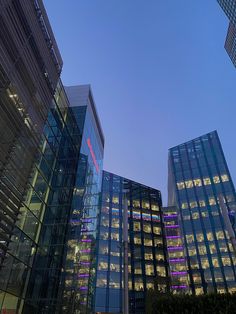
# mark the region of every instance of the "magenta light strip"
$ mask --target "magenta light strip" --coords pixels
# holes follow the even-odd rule
[[[178,272],[171,272],[171,275],[185,275],[188,273],[185,271],[180,272],[182,271]]]
[[[92,240],[90,239],[83,239],[80,241],[85,242],[92,242]]]
[[[80,262],[81,265],[90,265],[90,262]]]
[[[185,285],[181,285],[179,286],[171,286],[171,288],[176,289],[180,289],[178,288],[183,289],[187,288],[187,286]]]
[[[89,277],[89,274],[79,274],[78,277]]]
[[[175,259],[170,259],[169,262],[183,262],[186,260],[183,258],[179,258]]]
[[[81,289],[79,290],[88,290],[88,287],[83,286],[79,288]]]
[[[166,236],[167,239],[174,239],[181,238],[181,236]]]
[[[166,249],[171,250],[182,250],[183,248],[183,246],[177,246],[175,247],[169,247]]]
[[[179,228],[179,225],[167,225],[164,227],[169,228]]]
[[[175,218],[179,216],[176,214],[172,214],[174,215],[164,215],[164,218]]]
[[[85,250],[81,250],[82,253],[90,253],[92,251],[89,249]]]

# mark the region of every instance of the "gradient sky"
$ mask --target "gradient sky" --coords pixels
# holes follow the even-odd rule
[[[62,80],[65,85],[91,84],[96,104],[105,135],[105,150],[104,169],[162,190],[164,204],[166,203],[167,189],[167,157],[169,148],[211,131],[217,129],[234,182],[236,182],[236,143],[235,139],[236,129],[236,71],[224,49],[224,44],[228,23],[227,19],[216,0],[70,0],[44,1],[64,62]]]

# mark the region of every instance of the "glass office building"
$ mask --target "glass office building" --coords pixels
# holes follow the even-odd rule
[[[77,86],[67,87],[66,90],[70,103],[73,114],[81,131],[82,137],[78,167],[72,202],[72,214],[70,219],[67,240],[67,253],[65,263],[63,302],[63,312],[80,313],[92,313],[93,302],[95,283],[96,257],[96,244],[100,196],[101,192],[104,143],[104,138],[101,126],[96,109],[91,89],[88,84],[83,86]]]
[[[101,202],[101,211],[99,221],[99,231],[97,245],[98,254],[96,280],[95,303],[95,312],[116,313],[123,313],[123,266],[124,262],[123,243],[123,225],[124,199],[124,189],[128,190],[126,194],[128,202],[128,219],[129,251],[128,255],[129,263],[129,277],[128,281],[129,291],[129,303],[130,313],[144,313],[145,301],[145,296],[148,289],[153,289],[155,285],[158,290],[163,291],[168,291],[168,282],[167,280],[168,272],[166,250],[166,244],[164,236],[162,211],[161,210],[161,195],[159,191],[130,180],[124,178],[105,171],[103,173],[103,180]]]
[[[219,203],[219,197],[221,194],[229,211],[229,215],[234,230],[234,214],[236,207],[236,203],[235,190],[225,159],[218,135],[216,131],[210,133],[170,149],[169,154],[168,201],[169,205],[175,205],[178,207],[180,216],[184,242],[186,249],[186,255],[189,272],[190,286],[193,293],[198,294],[213,292],[236,292],[235,273],[236,259],[226,226]]]
[[[229,24],[228,30],[225,42],[225,48],[234,66],[236,66],[236,4],[235,0],[218,0],[218,2],[228,18],[230,23]]]

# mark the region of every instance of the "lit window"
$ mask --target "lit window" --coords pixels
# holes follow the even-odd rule
[[[159,235],[161,235],[161,228],[159,227],[153,226],[153,233]]]
[[[145,260],[153,260],[153,256],[152,253],[145,253]]]
[[[236,291],[236,287],[232,287],[228,288],[228,290],[229,293],[234,293],[235,295]]]
[[[202,233],[200,233],[196,235],[198,243],[199,242],[203,242],[204,241],[204,237]]]
[[[197,188],[198,187],[202,186],[202,182],[201,179],[194,179],[193,182],[194,180],[194,184]]]
[[[98,272],[97,281],[97,287],[102,287],[102,288],[106,287],[107,283],[107,273],[105,272]]]
[[[216,205],[216,202],[214,197],[210,197],[209,200],[209,205],[214,206],[212,205]]]
[[[195,288],[195,291],[196,295],[202,295],[204,292],[202,287],[200,288]]]
[[[109,220],[108,216],[102,216],[101,219],[101,225],[105,227],[109,227]]]
[[[159,253],[157,254],[156,255],[156,260],[160,261],[164,261],[164,255]]]
[[[153,215],[152,213],[152,221],[155,222],[160,222],[160,216],[158,215]]]
[[[158,246],[160,243],[162,246],[163,242],[162,244],[162,239],[160,238],[154,238],[154,246]]]
[[[216,282],[223,282],[223,279],[221,271],[219,269],[214,271],[215,279]]]
[[[145,267],[146,275],[154,275],[154,266],[152,265],[147,265],[146,263]]]
[[[192,219],[199,219],[199,213],[197,212],[193,212],[192,215]]]
[[[191,267],[193,269],[198,269],[199,267],[198,263],[195,257],[194,259],[190,261]]]
[[[136,278],[135,281],[134,285],[134,289],[137,291],[143,291],[144,290],[144,286],[143,283],[142,278]]]
[[[194,237],[193,234],[189,234],[191,235],[186,235],[187,244],[188,243],[192,243],[194,241]]]
[[[229,257],[222,257],[222,262],[224,266],[231,266],[231,261]]]
[[[213,178],[213,182],[216,183],[220,183],[220,179],[219,176],[214,176]]]
[[[159,206],[155,204],[152,204],[151,209],[154,211],[159,211]]]
[[[140,263],[135,263],[134,268],[134,273],[137,274],[142,274],[142,268]]]
[[[213,254],[217,252],[215,244],[210,244],[209,246],[211,254]]]
[[[112,200],[113,204],[119,204],[119,197],[117,196],[113,196]]]
[[[143,231],[147,233],[151,233],[151,225],[149,224],[143,224]]]
[[[206,252],[206,248],[205,245],[199,245],[198,247],[200,255],[202,255],[206,254],[207,250]]]
[[[202,207],[206,206],[206,204],[204,200],[200,200],[199,202],[199,206]]]
[[[136,208],[140,208],[140,201],[138,200],[133,200],[132,203],[133,203],[133,207]]]
[[[142,201],[142,208],[146,209],[150,209],[150,203],[147,201]]]
[[[112,227],[115,228],[119,228],[120,224],[119,223],[119,218],[113,218],[112,221]]]
[[[147,289],[154,289],[154,283],[147,283],[146,285]]]
[[[210,178],[205,178],[203,179],[204,185],[210,185],[211,183],[211,182]]]
[[[212,258],[212,263],[214,267],[219,267],[219,263],[217,258]]]
[[[140,222],[134,222],[133,225],[133,230],[136,231],[140,231],[141,229]]]
[[[213,241],[214,239],[212,232],[208,232],[207,235],[208,242],[209,241]]]
[[[208,269],[209,267],[209,260],[206,258],[201,258],[201,262],[203,270],[204,269]]]
[[[115,208],[112,208],[112,215],[115,216],[119,216],[119,209]]]
[[[136,219],[140,220],[141,218],[141,216],[140,211],[136,211],[138,210],[134,211],[133,212],[133,218]]]
[[[165,267],[161,266],[157,266],[156,269],[158,277],[159,276],[165,276],[166,274],[166,272]]]
[[[111,240],[119,241],[119,234],[114,232],[112,232],[111,235]]]
[[[196,251],[195,247],[191,247],[188,249],[189,255],[190,256],[195,256],[196,255]]]
[[[190,203],[190,208],[194,208],[197,207],[197,202],[195,201],[191,202]]]
[[[188,207],[188,205],[185,201],[183,204],[182,202],[181,208],[183,209],[187,209]]]
[[[193,186],[193,181],[191,180],[187,180],[189,181],[185,181],[185,184],[187,188],[192,188]]]
[[[195,274],[194,273],[193,278],[194,283],[201,283],[201,278],[200,274]]]
[[[224,234],[224,232],[223,231],[220,231],[216,232],[216,238],[219,240],[225,239]]]
[[[134,244],[141,244],[141,238],[139,237],[134,237]]]
[[[100,235],[100,239],[107,240],[108,238],[108,232],[105,232],[101,231]]]
[[[177,182],[177,186],[178,190],[181,190],[185,188],[185,186],[184,182]]]
[[[150,239],[144,239],[144,246],[152,246],[152,240]],[[141,244],[141,243],[140,242],[140,244]]]
[[[103,261],[102,261],[100,263],[99,261],[98,268],[100,270],[108,270],[108,263]]]
[[[229,180],[228,175],[224,174],[225,175],[221,175],[222,182],[230,181]]]
[[[201,214],[203,218],[209,217],[209,215],[207,211],[202,211]]]

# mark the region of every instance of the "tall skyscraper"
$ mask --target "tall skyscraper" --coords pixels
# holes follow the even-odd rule
[[[234,186],[227,166],[223,152],[217,132],[215,131],[190,141],[172,148],[169,151],[168,203],[178,207],[181,221],[187,260],[189,270],[190,286],[193,293],[198,294],[213,292],[236,292],[236,275],[235,271],[236,259],[226,226],[219,203],[219,197],[223,197],[232,224],[235,231],[233,214],[235,213],[236,205],[236,198]]]
[[[99,222],[99,228],[97,244],[98,255],[97,264],[95,299],[95,312],[118,313],[123,313],[123,304],[124,300],[123,296],[124,286],[123,272],[124,258],[124,248],[123,244],[124,236],[124,224],[123,222],[125,210],[128,210],[128,227],[129,243],[128,262],[129,274],[128,278],[129,298],[129,307],[130,313],[145,313],[145,297],[148,289],[153,289],[154,287],[163,292],[168,290],[168,274],[166,246],[163,221],[161,195],[159,191],[154,189],[105,171],[103,173],[103,180],[101,202],[101,210]],[[125,196],[129,206],[125,209]]]
[[[225,13],[229,20],[229,25],[225,43],[225,48],[231,60],[235,67],[236,67],[236,1],[234,0],[217,0],[221,7]]]

